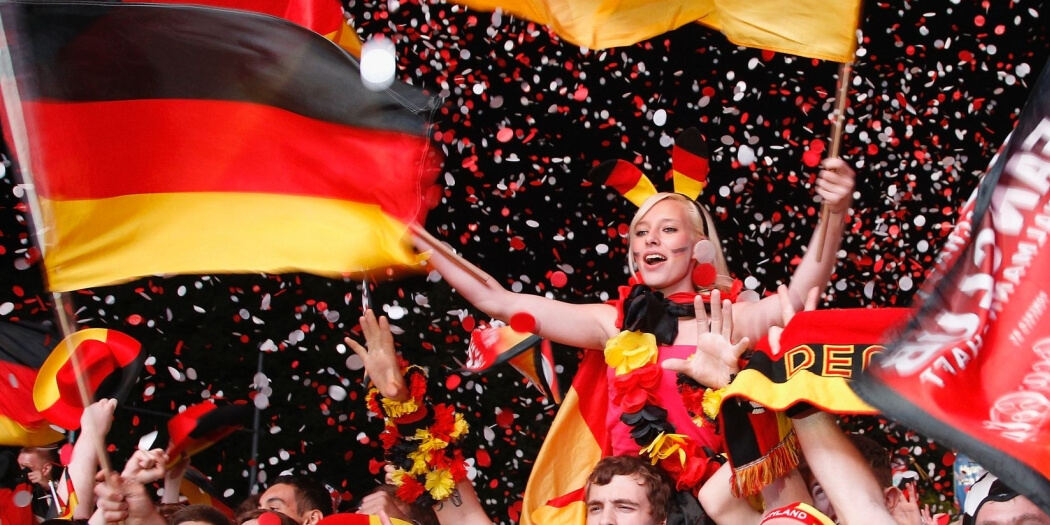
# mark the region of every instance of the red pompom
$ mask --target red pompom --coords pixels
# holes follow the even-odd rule
[[[267,512],[260,515],[257,519],[257,523],[260,525],[281,525],[282,521],[278,515],[271,512]]]
[[[714,284],[717,277],[717,271],[714,265],[709,263],[697,265],[693,270],[692,275],[692,280],[695,285],[701,287],[708,287]]]

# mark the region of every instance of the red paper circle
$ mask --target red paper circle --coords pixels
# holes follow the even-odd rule
[[[556,271],[551,274],[550,278],[550,282],[553,287],[559,288],[564,287],[567,283],[567,276],[564,272],[560,271]]]
[[[510,320],[510,325],[512,329],[518,332],[527,333],[534,331],[536,324],[535,318],[531,315],[527,313],[517,313],[512,316]]]

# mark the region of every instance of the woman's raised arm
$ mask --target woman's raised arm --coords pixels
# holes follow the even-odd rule
[[[809,290],[816,288],[822,293],[826,289],[837,262],[837,254],[845,229],[844,215],[852,204],[852,195],[855,183],[855,173],[846,162],[838,158],[828,158],[823,163],[823,168],[818,174],[817,191],[829,209],[825,239],[818,238],[823,226],[818,224],[804,257],[794,271],[789,283],[790,298],[796,310],[800,309]],[[747,336],[753,341],[758,341],[771,326],[779,326],[781,322],[781,308],[777,296],[770,296],[756,303],[745,303],[734,306],[737,322],[734,332],[734,341]],[[823,250],[818,260],[817,251],[822,244]]]
[[[434,245],[431,241],[416,234],[414,242],[418,250],[431,252],[428,262],[429,267],[436,271],[447,281],[471,304],[489,316],[507,322],[516,314],[529,314],[535,321],[534,333],[558,343],[583,348],[603,348],[607,340],[618,332],[615,326],[616,310],[612,306],[601,304],[572,304],[539,296],[508,291],[493,278],[475,266],[449,252],[447,247]]]

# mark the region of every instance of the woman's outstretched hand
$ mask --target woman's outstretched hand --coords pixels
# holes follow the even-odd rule
[[[343,340],[363,361],[366,373],[372,380],[381,394],[385,397],[399,401],[406,401],[410,396],[398,360],[389,323],[386,317],[382,316],[377,320],[373,311],[369,308],[359,319],[365,339],[367,348],[348,337]]]
[[[693,300],[696,312],[697,334],[697,349],[695,354],[686,360],[670,358],[663,361],[661,365],[664,369],[684,374],[707,387],[717,389],[728,385],[733,375],[739,372],[739,358],[749,346],[749,340],[745,337],[733,345],[731,337],[733,331],[732,306],[729,300],[721,301],[720,294],[716,289],[711,295],[711,315],[709,320],[701,296]]]

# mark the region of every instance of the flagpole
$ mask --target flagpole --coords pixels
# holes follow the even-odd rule
[[[832,118],[832,124],[831,139],[828,154],[829,159],[839,157],[843,128],[844,118],[846,107],[850,80],[852,72],[852,62],[845,62],[840,64],[837,87],[836,103]],[[831,217],[830,209],[825,201],[822,205],[816,257],[817,261],[821,263],[827,234],[828,223]]]
[[[27,128],[22,108],[22,102],[16,81],[9,39],[1,11],[0,13],[0,41],[9,44],[0,48],[0,88],[8,118],[8,124],[15,149],[15,153],[20,172],[29,213],[30,233],[41,255],[41,261],[46,253],[46,244],[44,240],[44,220],[32,172],[32,165]],[[59,330],[63,337],[62,348],[69,356],[72,364],[81,402],[85,408],[90,406],[93,402],[87,386],[82,367],[69,339],[72,334],[76,332],[75,314],[72,310],[73,304],[65,293],[52,291],[51,295],[54,302]],[[111,471],[111,465],[103,442],[97,442],[96,449],[99,464],[103,471]],[[41,270],[45,269],[42,261]],[[44,271],[45,283],[47,277]]]
[[[453,251],[453,250],[434,237],[421,226],[417,224],[413,223],[408,226],[413,233],[427,242],[431,245],[433,250],[445,256],[452,262],[477,280],[482,283],[487,283],[488,279],[478,268]]]
[[[258,484],[257,480],[258,476],[258,454],[261,419],[261,411],[258,406],[253,403],[254,407],[253,418],[251,450],[250,452],[249,491],[249,495],[254,495],[258,493]],[[257,364],[257,374],[263,374],[264,355],[264,351],[260,349]]]

